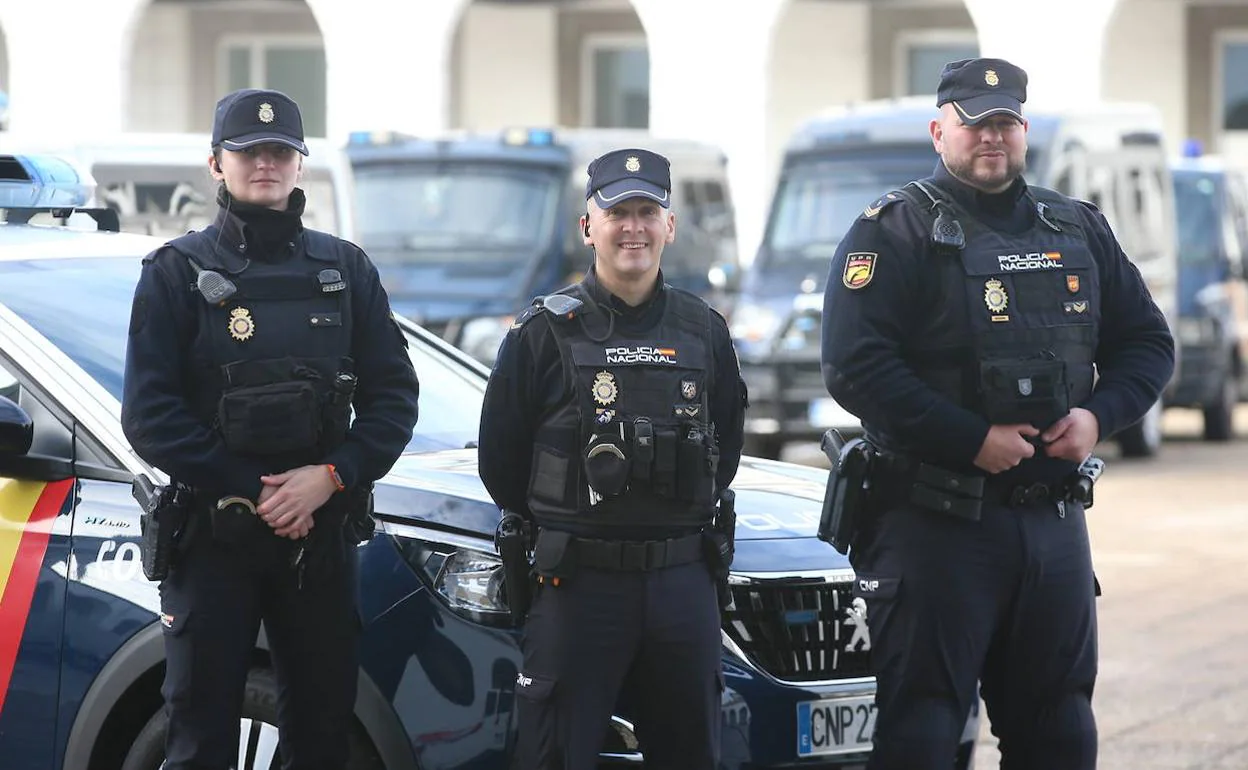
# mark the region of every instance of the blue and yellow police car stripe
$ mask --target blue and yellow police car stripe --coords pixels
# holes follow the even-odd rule
[[[5,698],[55,517],[61,509],[72,488],[73,478],[50,483],[0,478],[0,711],[3,710]]]

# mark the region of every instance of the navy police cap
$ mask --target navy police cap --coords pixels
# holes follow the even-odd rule
[[[212,146],[220,146],[227,150],[238,151],[261,143],[280,143],[291,147],[308,156],[300,111],[296,103],[287,95],[276,90],[244,89],[228,93],[216,105],[212,135]]]
[[[587,171],[589,178],[586,185],[586,200],[593,198],[599,207],[605,209],[616,205],[630,198],[643,197],[656,201],[665,208],[670,206],[671,200],[670,164],[668,159],[656,153],[642,149],[620,149],[605,154],[590,162]]]
[[[1026,101],[1027,74],[1022,69],[1002,59],[990,58],[977,58],[957,61],[946,64],[942,71],[937,94],[937,107],[952,103],[963,123],[972,126],[993,115],[1007,114],[1022,122],[1022,103]]]

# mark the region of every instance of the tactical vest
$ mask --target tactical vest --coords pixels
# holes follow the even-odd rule
[[[1042,429],[1085,401],[1092,393],[1100,314],[1100,279],[1074,201],[1051,190],[1029,186],[1028,193],[1037,211],[1032,228],[1018,236],[992,230],[930,183],[912,183],[899,192],[928,216],[938,264],[939,299],[925,328],[907,345],[906,354],[922,380],[947,398],[997,424],[1030,423]]]
[[[350,291],[338,240],[324,233],[303,230],[304,250],[279,264],[226,255],[218,244],[219,230],[215,225],[170,241],[169,245],[188,260],[196,278],[197,330],[190,350],[192,401],[200,419],[218,431],[232,453],[266,459],[266,464],[283,469],[316,461],[345,438],[355,382],[350,355],[352,335]],[[212,292],[225,281],[236,291]]]
[[[598,306],[580,284],[561,291],[585,302],[582,312],[571,318],[550,313],[550,325],[559,349],[567,397],[537,427],[528,505],[540,525],[596,537],[610,537],[613,528],[703,526],[713,517],[718,447],[709,418],[708,391],[714,371],[710,341],[711,311],[702,300],[676,289],[664,286],[666,307],[658,325],[643,334],[625,333],[615,326],[612,312]]]

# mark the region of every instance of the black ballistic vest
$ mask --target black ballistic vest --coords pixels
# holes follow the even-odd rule
[[[304,247],[285,261],[271,263],[223,253],[225,248],[216,243],[219,231],[216,225],[172,240],[168,245],[187,258],[202,285],[205,271],[213,271],[233,283],[237,290],[218,304],[211,304],[196,290],[197,330],[190,350],[192,402],[201,420],[220,432],[228,448],[239,455],[264,458],[267,465],[283,470],[312,462],[345,439],[354,384],[350,354],[352,334],[350,292],[336,238],[306,229],[302,235]]]
[[[713,366],[710,339],[711,310],[700,298],[665,286],[665,307],[660,323],[645,333],[624,333],[614,323],[609,310],[597,306],[584,288],[578,285],[562,291],[586,302],[581,314],[570,319],[550,314],[550,324],[559,348],[567,397],[537,427],[528,505],[540,525],[593,537],[611,538],[613,530],[646,527],[704,526],[713,516],[718,449],[708,411]]]
[[[961,225],[966,243],[960,250],[937,245],[939,297],[925,326],[907,347],[905,354],[922,380],[947,398],[997,424],[1030,423],[1042,429],[1085,401],[1092,392],[1100,313],[1099,275],[1073,202],[1050,189],[1030,187],[1028,192],[1039,212],[1028,231],[1018,236],[990,229],[932,185],[924,187],[937,199],[936,212],[944,211]],[[924,212],[933,209],[931,201],[912,184],[901,193]]]

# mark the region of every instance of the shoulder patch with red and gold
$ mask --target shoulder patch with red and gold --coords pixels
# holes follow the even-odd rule
[[[857,290],[866,287],[872,280],[878,254],[873,252],[851,252],[846,255],[846,261],[842,280],[845,287],[852,290]]]
[[[903,197],[898,191],[892,191],[880,197],[863,210],[860,218],[868,220],[873,220],[877,219],[883,210],[894,203],[901,201]]]

